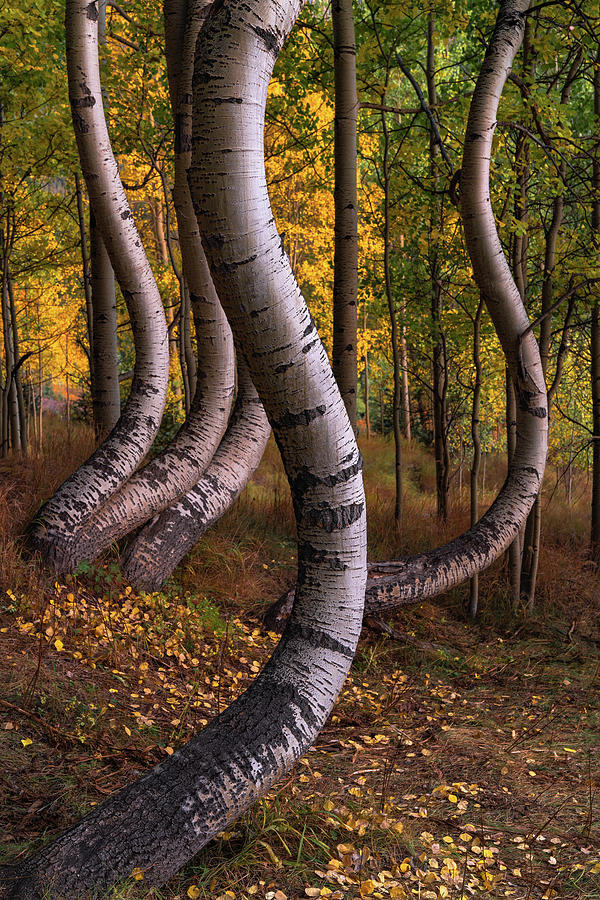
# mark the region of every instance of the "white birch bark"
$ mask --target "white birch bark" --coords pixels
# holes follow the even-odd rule
[[[72,115],[80,158],[91,204],[114,270],[129,309],[136,349],[136,361],[131,392],[117,425],[88,461],[77,470],[42,508],[30,528],[29,545],[60,569],[62,565],[62,546],[98,507],[112,495],[140,463],[157,433],[165,403],[168,379],[168,347],[165,317],[160,296],[142,246],[121,182],[108,135],[103,109],[98,60],[98,10],[96,0],[66,0],[67,64]]]
[[[140,780],[92,811],[81,822],[12,873],[11,899],[37,896],[46,885],[55,896],[89,897],[140,868],[146,885],[160,885],[276,781],[310,745],[325,722],[347,674],[361,629],[366,571],[366,528],[360,457],[354,435],[322,345],[281,246],[268,200],[263,155],[263,128],[267,89],[273,65],[300,8],[299,0],[228,0],[209,17],[198,44],[195,72],[197,127],[194,132],[194,167],[191,184],[217,290],[227,301],[226,311],[276,435],[292,490],[298,527],[299,576],[296,603],[280,644],[251,687],[196,737]]]
[[[499,99],[513,60],[522,40],[528,0],[505,0],[501,4],[496,26],[490,42],[472,100],[466,134],[461,180],[461,205],[467,243],[476,280],[501,342],[515,387],[517,402],[517,440],[507,479],[493,504],[479,521],[466,532],[441,547],[413,557],[369,565],[370,571],[392,573],[367,580],[364,614],[372,614],[438,595],[463,582],[487,567],[508,548],[524,523],[540,489],[546,460],[548,423],[546,389],[538,346],[532,332],[528,330],[529,320],[500,244],[489,194],[489,167]],[[273,622],[284,618],[294,589],[269,609],[268,615]]]
[[[398,573],[369,582],[366,599],[366,610],[375,612],[403,603],[434,596],[462,582],[488,566],[504,552],[518,533],[530,510],[540,489],[546,460],[548,423],[546,389],[537,342],[529,328],[529,320],[502,249],[496,227],[489,192],[489,169],[498,105],[503,87],[522,40],[529,0],[503,0],[472,99],[465,140],[461,180],[461,208],[467,245],[473,265],[474,275],[500,340],[515,387],[517,400],[517,442],[508,477],[497,498],[479,522],[465,533],[436,550],[397,562]]]
[[[199,482],[188,494],[145,526],[126,550],[122,560],[122,567],[130,582],[139,590],[157,590],[206,531],[229,509],[245,488],[261,460],[271,431],[262,405],[244,363],[240,360],[238,368],[238,394],[230,423],[216,453]]]
[[[62,547],[61,569],[73,571],[83,559],[93,560],[111,544],[165,509],[194,486],[210,462],[226,429],[234,392],[234,352],[231,331],[215,291],[202,245],[187,181],[187,173],[191,160],[192,75],[195,44],[202,20],[203,0],[188,4],[183,0],[167,0],[165,7],[166,54],[174,125],[175,175],[173,192],[183,264],[183,276],[189,288],[196,327],[197,354],[200,364],[197,370],[195,394],[185,423],[166,449],[144,469],[132,475],[124,485]]]

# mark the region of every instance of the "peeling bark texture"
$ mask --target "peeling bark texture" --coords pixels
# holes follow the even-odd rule
[[[192,489],[210,462],[226,429],[234,393],[234,352],[231,331],[215,291],[204,253],[187,183],[187,171],[191,158],[191,137],[192,77],[195,42],[200,28],[203,3],[195,3],[187,17],[185,0],[169,0],[165,5],[167,60],[175,130],[175,172],[174,195],[185,282],[189,287],[194,313],[198,357],[201,363],[196,375],[196,387],[189,414],[183,426],[165,450],[140,472],[136,472],[86,523],[86,527],[74,533],[70,542],[63,542],[62,569],[72,572],[83,559],[93,560],[110,545],[161,512]]]
[[[334,117],[334,170],[335,174],[334,195],[335,214],[333,304],[333,348],[332,361],[333,371],[352,425],[356,430],[357,345],[358,246],[357,195],[357,127],[358,105],[356,81],[356,48],[352,0],[334,0],[331,7],[334,51],[335,112]]]
[[[139,590],[157,590],[201,537],[233,504],[243,491],[262,458],[271,430],[262,406],[245,365],[241,361],[238,370],[238,395],[229,426],[213,459],[198,483],[184,498],[147,524],[128,547],[122,562],[123,569],[130,581]]]
[[[191,171],[192,192],[219,297],[227,298],[226,311],[276,435],[291,486],[297,520],[300,562],[296,603],[285,632],[271,659],[249,689],[197,736],[137,782],[99,806],[64,835],[12,872],[18,880],[8,895],[11,899],[39,897],[45,885],[56,896],[87,898],[140,867],[146,885],[160,885],[275,782],[310,745],[325,722],[350,668],[361,626],[366,572],[366,530],[360,456],[347,414],[324,351],[281,245],[268,200],[263,155],[264,112],[269,78],[278,53],[298,13],[301,3],[272,0],[229,0],[212,12],[198,42],[195,68],[194,165]]]
[[[91,388],[94,423],[97,436],[104,436],[109,433],[118,421],[120,413],[120,396],[118,363],[117,318],[114,273],[107,252],[92,211],[90,211],[91,289],[92,317],[92,357],[93,363],[89,370],[93,373]]]
[[[103,110],[98,60],[98,11],[96,1],[68,0],[66,8],[67,61],[71,107],[78,148],[91,206],[129,310],[136,349],[136,360],[131,393],[117,425],[92,456],[66,481],[43,507],[30,527],[28,538],[30,548],[41,553],[47,562],[62,568],[62,546],[99,506],[109,498],[132,473],[146,454],[158,430],[166,398],[168,379],[168,346],[165,317],[160,296],[142,246],[120,179],[117,165],[112,153]]]

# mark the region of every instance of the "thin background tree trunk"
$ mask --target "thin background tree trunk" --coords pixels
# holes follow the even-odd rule
[[[81,182],[78,172],[75,172],[75,185],[80,237],[80,245],[82,260],[83,287],[84,289],[88,343],[87,355],[90,375],[90,395],[92,395],[94,378],[93,363],[93,316],[90,262],[88,248]]]
[[[366,435],[368,441],[371,437],[370,396],[369,363],[369,357],[368,350],[365,348],[364,361],[364,387],[365,409]],[[367,329],[367,313],[366,302],[363,309],[363,334],[366,341]]]
[[[508,472],[510,472],[517,445],[517,415],[515,389],[511,373],[507,366],[506,373],[506,424],[507,446],[507,462]],[[520,603],[521,564],[521,535],[519,533],[508,549],[508,569],[511,598],[511,604],[514,611],[518,610]]]
[[[384,283],[391,328],[391,342],[393,358],[393,429],[395,453],[395,500],[394,513],[396,525],[401,524],[403,507],[402,458],[401,403],[402,391],[401,370],[397,319],[392,287],[390,257],[390,182],[389,159],[389,134],[386,113],[382,108],[381,115],[383,142],[382,169],[382,183],[384,198],[384,231],[383,235],[384,251]],[[381,106],[386,106],[386,97],[384,92]]]
[[[552,204],[552,215],[549,227],[546,233],[541,305],[541,317],[539,341],[541,361],[545,379],[547,379],[552,336],[552,308],[554,300],[554,275],[557,246],[564,215],[564,199],[562,190],[567,174],[567,165],[564,159],[559,164],[557,174],[561,184]],[[521,594],[529,611],[533,610],[534,604],[540,553],[542,512],[541,507],[541,495],[538,495],[525,527],[525,547],[528,552],[523,561],[521,575]],[[572,84],[580,68],[582,55],[580,50],[569,69],[561,93],[561,104],[566,107],[570,99]],[[549,420],[552,412],[552,404],[549,398],[548,408]],[[553,397],[558,386],[557,382],[554,386]],[[557,374],[560,365],[557,358]]]
[[[590,549],[591,557],[596,564],[600,566],[600,301],[595,293],[592,309],[591,334],[591,381],[592,403],[592,488]],[[596,146],[593,158],[592,191],[592,238],[596,254],[600,253],[600,149]],[[595,59],[593,84],[594,88],[594,113],[596,132],[600,136],[600,44]]]
[[[334,0],[331,6],[334,49],[335,110],[334,117],[334,196],[335,218],[334,241],[333,326],[333,370],[353,428],[356,430],[358,250],[357,193],[357,127],[358,105],[356,82],[356,49],[352,0]]]
[[[26,406],[24,396],[21,365],[22,361],[20,351],[20,342],[13,281],[9,266],[7,269],[7,281],[9,302],[12,330],[13,344],[15,360],[15,372],[14,377],[17,396],[17,401],[19,416],[20,442],[21,454],[26,455],[28,451],[28,439],[27,416]]]
[[[473,385],[473,392],[471,422],[471,433],[473,452],[470,480],[470,523],[472,527],[478,520],[478,482],[481,459],[480,422],[480,400],[482,381],[482,370],[480,350],[481,321],[484,305],[482,299],[478,305],[473,323],[473,361],[475,372],[475,377]],[[475,574],[470,581],[469,616],[475,618],[478,610],[479,594],[479,575]]]
[[[446,522],[448,511],[449,471],[449,456],[447,438],[447,392],[448,380],[447,359],[442,319],[443,301],[439,248],[433,237],[430,249],[432,353],[432,385],[435,463],[436,467],[437,515]],[[437,106],[437,94],[435,82],[435,26],[434,11],[428,13],[427,30],[427,62],[426,66],[428,101],[430,109],[434,110]],[[430,171],[434,191],[439,191],[438,157],[441,151],[433,129],[430,125],[429,151],[430,155]],[[431,232],[442,231],[442,200],[435,198],[430,222]]]
[[[91,289],[92,309],[92,368],[93,373],[92,386],[92,404],[95,430],[98,437],[104,437],[115,427],[120,415],[120,401],[115,282],[113,269],[101,235],[96,225],[94,214],[90,208]]]

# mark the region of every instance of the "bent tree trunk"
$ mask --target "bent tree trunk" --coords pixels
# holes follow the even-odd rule
[[[216,834],[272,785],[312,742],[328,716],[352,661],[361,627],[365,580],[366,530],[360,456],[349,421],[324,351],[281,245],[267,195],[262,143],[267,87],[275,60],[299,10],[300,2],[280,4],[277,0],[229,0],[209,18],[198,42],[195,76],[196,100],[192,185],[217,289],[227,300],[227,312],[278,440],[292,492],[298,528],[299,579],[296,605],[281,641],[263,671],[245,693],[192,740],[140,780],[101,805],[32,860],[18,865],[9,898],[33,897],[49,885],[52,894],[84,898],[131,874],[135,866],[143,871],[145,884],[161,885]]]
[[[502,345],[517,397],[517,440],[507,478],[495,501],[481,519],[465,533],[437,549],[409,558],[369,565],[370,570],[393,573],[367,580],[365,614],[374,614],[435,596],[463,582],[487,567],[505,551],[517,535],[534,503],[542,482],[547,450],[547,427],[546,390],[537,343],[529,327],[529,320],[500,244],[489,195],[489,170],[498,105],[502,89],[523,35],[524,21],[530,0],[503,0],[498,18],[473,95],[465,139],[461,181],[461,210],[475,278]]]
[[[165,317],[160,295],[144,252],[124,191],[110,144],[103,110],[97,47],[98,13],[96,0],[68,0],[66,10],[67,64],[72,115],[82,169],[85,176],[91,207],[129,310],[136,351],[134,375],[130,396],[115,428],[90,458],[67,480],[41,509],[30,527],[28,538],[30,548],[59,569],[63,568],[63,556],[72,536],[98,507],[109,498],[132,473],[146,454],[158,430],[166,398],[168,378],[168,346]]]
[[[215,291],[202,246],[187,182],[187,172],[191,159],[192,77],[195,42],[202,22],[203,0],[192,4],[187,17],[185,0],[169,0],[165,5],[166,54],[175,134],[175,167],[174,198],[182,257],[184,282],[189,288],[196,326],[197,351],[201,364],[196,374],[196,388],[187,420],[165,451],[141,471],[136,473],[86,523],[85,528],[74,534],[68,550],[63,548],[63,570],[73,570],[84,559],[94,559],[111,544],[162,511],[192,488],[207,467],[227,426],[234,390],[234,355],[231,331]],[[188,314],[182,304],[182,317]]]
[[[435,550],[398,562],[399,574],[377,578],[367,591],[366,610],[376,612],[403,603],[431,597],[460,583],[488,566],[504,552],[518,533],[532,507],[541,485],[547,450],[547,425],[546,390],[538,347],[529,325],[529,320],[502,249],[496,228],[489,192],[489,168],[499,99],[514,57],[521,43],[529,0],[505,0],[501,3],[497,21],[473,95],[465,138],[461,180],[461,208],[467,245],[473,266],[474,276],[498,334],[515,387],[517,400],[517,443],[508,476],[494,503],[479,521],[464,534]]]
[[[157,590],[201,537],[232,505],[242,492],[261,461],[271,430],[262,405],[244,363],[241,358],[238,367],[238,394],[230,423],[213,459],[197,485],[184,497],[146,525],[127,548],[122,561],[123,570],[133,585],[140,590]]]

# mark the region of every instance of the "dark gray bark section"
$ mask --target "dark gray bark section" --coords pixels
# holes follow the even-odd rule
[[[238,396],[228,428],[209,466],[196,486],[176,504],[170,507],[146,525],[127,548],[122,561],[123,570],[133,585],[140,590],[158,590],[200,538],[233,504],[243,491],[260,462],[271,430],[262,406],[245,366],[242,362],[239,368]]]

